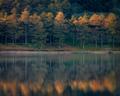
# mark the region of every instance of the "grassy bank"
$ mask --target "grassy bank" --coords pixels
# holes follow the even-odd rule
[[[31,46],[26,45],[28,46],[22,45],[0,45],[0,51],[110,51],[108,50],[113,51],[120,51],[120,48],[102,48],[98,47],[100,48],[96,48],[90,47],[92,48],[89,47],[81,48],[69,46],[67,46],[60,48],[51,47],[45,48],[35,48]]]

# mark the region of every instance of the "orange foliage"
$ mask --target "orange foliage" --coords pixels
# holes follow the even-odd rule
[[[0,21],[6,21],[7,15],[6,11],[5,13],[1,12],[0,12]]]
[[[11,92],[12,96],[16,96],[16,82],[11,82],[13,83],[7,83],[7,89]]]
[[[55,18],[55,19],[58,23],[62,23],[64,20],[64,13],[62,12],[58,12]]]
[[[37,83],[29,83],[30,90],[31,90],[35,93],[41,90],[41,84]]]
[[[30,91],[28,86],[26,84],[22,83],[19,84],[19,85],[21,92],[23,95],[24,96],[29,96],[29,91]]]
[[[103,90],[103,86],[102,85],[99,81],[95,80],[91,80],[93,81],[90,81],[89,85],[92,91],[96,92],[97,91],[102,91]]]
[[[78,87],[80,90],[87,91],[88,87],[88,81],[79,81],[78,83]]]
[[[72,23],[76,25],[80,24],[79,23],[79,22],[76,18],[75,21],[74,19]]]
[[[0,20],[3,20],[4,16],[3,12],[0,12]]]
[[[84,17],[80,17],[78,22],[79,22],[80,25],[83,25],[88,23],[88,19]]]
[[[104,18],[103,26],[107,28],[110,27],[116,23],[116,18],[117,18],[115,14],[111,13],[109,15],[108,13],[108,17],[107,15],[105,19]]]
[[[20,18],[19,19],[20,21],[25,22],[29,20],[29,12],[26,7],[21,14]]]
[[[55,88],[58,94],[62,94],[64,90],[64,85],[61,81],[57,80],[56,82],[55,80]]]
[[[104,87],[111,92],[113,92],[115,88],[114,82],[110,79],[109,78],[105,78],[103,82]]]
[[[70,85],[71,85],[72,90],[73,89],[77,89],[78,87],[78,81],[77,80],[73,80]]]
[[[92,25],[101,25],[103,21],[103,19],[104,19],[102,15],[98,15],[94,13],[91,17],[90,16],[89,23]]]
[[[53,86],[50,84],[48,84],[47,87],[47,91],[48,93],[52,93],[53,89]]]
[[[16,82],[0,82],[0,90],[3,90],[6,94],[9,90],[9,94],[8,95],[16,96]]]
[[[11,11],[12,14],[8,16],[7,17],[7,22],[12,24],[16,24],[17,19],[16,21],[17,17],[16,16],[16,9],[14,7]]]
[[[84,16],[80,16],[78,19],[79,24],[81,25],[88,24],[88,17],[86,13],[85,12]]]

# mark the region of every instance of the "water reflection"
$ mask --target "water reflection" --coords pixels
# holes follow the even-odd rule
[[[57,53],[59,54],[49,54],[19,55],[15,54],[9,55],[1,55],[0,58],[0,96],[11,96],[113,96],[113,94],[116,94],[116,90],[118,89],[119,85],[119,81],[118,77],[119,71],[119,58],[120,54],[100,54],[86,53],[66,54],[61,54]]]

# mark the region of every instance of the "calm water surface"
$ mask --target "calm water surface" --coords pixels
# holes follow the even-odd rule
[[[0,56],[0,92],[1,96],[109,96],[118,96],[119,92],[120,72],[120,54],[118,53],[109,54],[107,53],[83,53],[85,52],[77,53],[78,52],[73,53],[65,52],[66,53],[59,52],[55,53],[53,52],[49,53],[45,52],[46,53],[42,52],[20,53],[13,52],[9,53],[1,53]]]

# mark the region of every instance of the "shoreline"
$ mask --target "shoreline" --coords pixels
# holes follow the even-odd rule
[[[70,46],[72,47],[68,46],[70,47],[66,46],[68,47],[58,48],[53,47],[41,49],[24,46],[14,45],[0,45],[0,54],[5,54],[5,53],[9,54],[13,53],[18,54],[26,54],[30,53],[34,54],[37,53],[35,54],[44,53],[42,54],[51,53],[55,53],[53,54],[58,53],[65,53],[63,54],[68,53],[97,53],[95,54],[107,53],[111,54],[112,53],[120,53],[120,48],[108,48],[110,47],[104,48],[83,48],[85,49],[81,48],[75,47]]]
[[[10,56],[15,55],[20,56],[24,55],[22,56],[27,55],[27,56],[30,55],[28,56],[41,55],[59,55],[57,54],[61,55],[72,54],[109,54],[107,55],[116,54],[120,54],[120,51],[0,51],[0,56],[7,56],[5,55]]]

